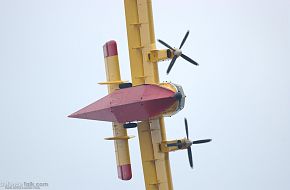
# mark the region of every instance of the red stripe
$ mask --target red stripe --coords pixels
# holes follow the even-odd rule
[[[116,41],[112,40],[108,42],[103,46],[104,57],[106,58],[107,57],[118,55],[117,46],[117,45]]]
[[[127,165],[118,166],[118,178],[122,180],[129,180],[133,177],[132,176],[131,164],[127,164]]]

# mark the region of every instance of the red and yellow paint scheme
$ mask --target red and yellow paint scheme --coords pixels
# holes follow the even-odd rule
[[[70,117],[85,119],[97,120],[115,122],[120,123],[124,123],[138,121],[144,121],[160,117],[161,116],[171,116],[179,111],[184,107],[184,103],[185,97],[181,87],[167,82],[166,86],[172,87],[170,88],[166,88],[162,85],[156,85],[150,84],[140,85],[128,88],[120,89],[115,91],[95,102],[84,108],[69,116]]]
[[[181,86],[171,83],[149,84],[141,84],[134,86],[129,85],[127,88],[126,82],[121,80],[119,65],[117,45],[115,41],[109,41],[104,46],[104,55],[107,81],[99,83],[108,85],[108,95],[72,114],[68,117],[74,118],[96,120],[107,121],[112,122],[114,136],[106,139],[107,140],[114,140],[118,175],[119,178],[123,180],[130,180],[132,177],[132,172],[130,160],[128,141],[131,137],[127,135],[127,130],[123,124],[136,121],[147,123],[149,121],[158,120],[164,116],[171,116],[183,109],[185,101],[185,96]],[[123,89],[122,84],[126,85]]]
[[[104,46],[104,53],[107,81],[100,83],[108,86],[109,95],[69,116],[87,119],[95,119],[113,122],[113,137],[105,139],[114,141],[118,173],[118,177],[123,180],[130,180],[132,177],[132,172],[129,151],[128,141],[131,137],[127,135],[127,130],[123,126],[123,122],[138,121],[138,132],[146,190],[173,190],[169,158],[168,152],[164,152],[160,151],[160,144],[166,141],[166,135],[163,115],[172,114],[178,110],[179,100],[173,96],[179,90],[172,84],[160,84],[159,80],[158,67],[157,62],[162,60],[171,59],[167,55],[167,50],[157,50],[156,46],[152,10],[152,4],[151,0],[124,0],[126,19],[132,83],[133,87],[129,88],[119,89],[120,84],[124,84],[126,82],[121,80],[118,56],[118,52],[116,42],[112,41],[107,42]],[[133,101],[133,109],[137,109],[145,104],[146,109],[143,109],[137,114],[132,117],[126,114],[132,106],[130,101]],[[155,114],[154,106],[152,110],[152,106],[157,102],[160,106],[158,111]],[[145,113],[148,116],[142,116],[141,112]],[[161,104],[166,101],[166,105]],[[143,102],[141,98],[146,99]]]
[[[183,109],[185,102],[185,95],[181,86],[171,83],[160,83],[157,62],[175,58],[177,50],[171,49],[157,50],[154,29],[151,0],[124,0],[126,17],[126,21],[132,84],[121,80],[118,55],[117,45],[115,41],[109,41],[103,47],[107,81],[98,84],[108,85],[108,95],[78,111],[68,117],[106,121],[112,122],[113,136],[105,139],[114,141],[118,175],[121,180],[130,180],[132,177],[132,173],[129,150],[128,141],[132,137],[127,134],[127,128],[137,127],[139,140],[143,169],[146,190],[173,190],[172,180],[169,157],[169,152],[188,148],[193,143],[186,139],[167,141],[164,121],[164,117],[173,115]],[[168,144],[174,145],[169,147]]]

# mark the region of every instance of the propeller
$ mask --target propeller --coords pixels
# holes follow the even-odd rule
[[[203,139],[205,140],[201,140],[191,141],[189,147],[187,148],[189,161],[191,169],[192,167],[193,169],[193,161],[191,147],[194,144],[198,144],[207,143],[213,141],[210,139]],[[189,136],[188,123],[186,118],[184,118],[185,126],[186,133],[187,139],[188,140],[189,140]]]
[[[197,66],[199,65],[199,64],[184,54],[183,54],[181,49],[186,41],[188,37],[189,33],[189,30],[188,30],[183,39],[181,43],[179,48],[177,49],[173,48],[165,42],[159,39],[158,38],[158,42],[159,42],[166,47],[173,51],[174,56],[171,61],[167,70],[167,73],[168,75],[171,70],[178,57],[181,57],[187,61]]]
[[[169,147],[177,146],[180,150],[183,147],[187,147],[187,150],[189,162],[191,168],[193,168],[193,162],[191,146],[194,144],[198,144],[207,143],[213,141],[210,139],[198,140],[194,141],[190,141],[189,136],[189,132],[187,119],[185,117],[184,119],[186,135],[187,142],[183,143],[182,141],[178,140],[177,143],[175,143],[167,144],[168,148]]]

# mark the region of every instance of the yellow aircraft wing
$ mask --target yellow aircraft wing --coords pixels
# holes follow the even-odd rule
[[[133,86],[144,84],[159,84],[158,64],[150,59],[148,55],[156,51],[154,27],[152,11],[152,4],[151,0],[124,0],[125,6],[128,41],[132,82]],[[166,141],[166,135],[163,116],[157,119],[138,123],[138,131],[141,154],[146,190],[173,190],[169,158],[168,153],[164,153],[160,151],[160,144],[164,141]]]

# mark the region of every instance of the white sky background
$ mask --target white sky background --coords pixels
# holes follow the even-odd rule
[[[191,171],[185,150],[170,154],[173,179],[175,189],[222,190],[274,190],[288,190],[290,186],[289,178],[290,174],[290,84],[290,0],[227,0],[161,1],[153,0],[156,37],[164,40],[173,46],[178,46],[188,28],[191,33],[183,49],[185,53],[201,64],[199,68],[179,59],[168,77],[165,73],[169,62],[160,63],[160,80],[169,80],[183,85],[187,98],[185,109],[176,116],[166,119],[167,134],[169,139],[181,138],[185,136],[183,118],[187,116],[190,127],[190,135],[192,139],[213,138],[213,143],[193,147],[195,169]],[[90,0],[0,0],[0,148],[0,181],[19,182],[49,182],[49,189],[55,190],[70,189],[74,190],[85,189],[144,189],[138,138],[130,141],[131,156],[133,171],[133,179],[129,182],[119,181],[117,176],[113,143],[102,139],[112,135],[111,123],[71,119],[65,117],[71,113],[106,95],[107,88],[96,83],[105,80],[102,46],[107,40],[114,39],[118,41],[121,70],[123,79],[130,79],[129,60],[123,1],[111,0],[104,1]],[[129,130],[130,135],[137,135],[137,130]]]

